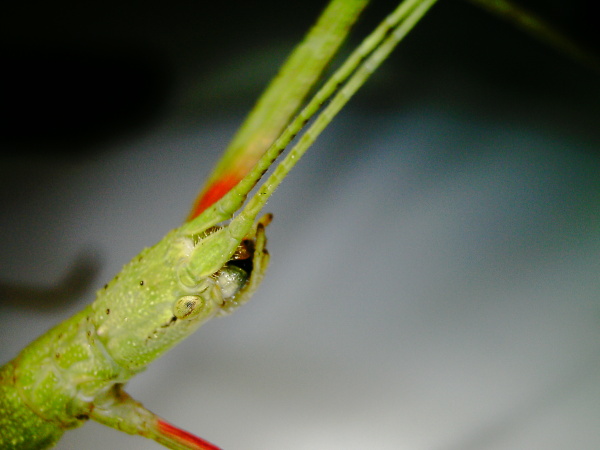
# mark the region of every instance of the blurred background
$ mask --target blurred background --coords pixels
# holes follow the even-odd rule
[[[129,383],[128,392],[164,418],[228,449],[408,449],[427,450],[599,448],[600,442],[600,85],[598,75],[465,1],[440,1],[334,122],[274,196],[266,209],[276,216],[268,230],[271,267],[261,289],[247,305],[228,318],[212,321]],[[0,363],[6,362],[34,338],[92,301],[95,293],[132,257],[181,223],[210,170],[267,82],[325,5],[321,2],[234,1],[208,6],[199,2],[30,2],[11,5],[0,17],[0,43],[5,62],[2,74],[0,261]],[[589,1],[521,1],[598,53],[597,26]],[[92,423],[66,434],[57,449],[162,448],[155,443]],[[396,5],[380,0],[368,8],[343,52],[347,52]]]

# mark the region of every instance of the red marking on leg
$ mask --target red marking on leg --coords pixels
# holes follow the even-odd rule
[[[160,419],[157,422],[157,427],[160,433],[179,443],[186,445],[191,449],[202,450],[220,450],[220,448],[211,443],[173,425]]]
[[[197,202],[192,213],[190,215],[188,220],[191,220],[199,215],[210,206],[219,200],[240,181],[244,177],[237,174],[231,174],[216,181],[209,187],[205,190],[203,195]]]

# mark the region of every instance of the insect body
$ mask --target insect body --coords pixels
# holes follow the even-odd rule
[[[173,231],[157,244],[145,250],[124,267],[119,275],[98,292],[96,301],[68,320],[60,324],[37,340],[0,371],[0,449],[46,448],[57,441],[65,430],[80,426],[89,418],[130,433],[143,435],[175,448],[177,439],[187,442],[185,448],[216,448],[196,437],[192,437],[161,420],[121,390],[122,385],[151,362],[194,331],[209,318],[228,313],[246,301],[259,284],[269,260],[264,229],[271,217],[267,215],[254,226],[246,219],[242,227],[234,218],[231,224],[217,228],[211,223],[206,226],[206,214]],[[241,238],[233,233],[250,228]],[[196,447],[191,446],[190,439],[195,440]]]
[[[265,232],[270,216],[254,222],[267,200],[319,134],[359,88],[437,0],[404,0],[349,56],[307,103],[303,100],[341,43],[368,0],[333,0],[300,46],[294,51],[236,136],[194,207],[190,220],[132,260],[98,295],[94,303],[33,342],[13,360],[0,368],[0,449],[38,449],[52,446],[66,430],[79,426],[90,418],[123,431],[148,437],[172,449],[217,449],[213,445],[165,422],[127,395],[121,388],[129,379],[212,317],[228,313],[246,301],[261,281],[268,263]],[[470,0],[482,4],[500,14],[514,16],[535,33],[561,47],[578,55],[569,42],[536,20],[521,20],[530,16],[506,1]],[[312,122],[290,151],[238,214],[250,192],[278,157],[308,122]]]
[[[265,228],[272,218],[265,216],[255,224],[256,218],[274,191],[330,121],[436,0],[406,0],[376,28],[294,117],[299,105],[341,43],[349,28],[366,4],[367,0],[332,0],[303,43],[294,51],[273,83],[264,94],[223,159],[224,164],[216,169],[206,191],[202,193],[189,221],[135,258],[99,293],[94,303],[33,342],[13,360],[0,369],[0,449],[37,449],[49,447],[58,440],[64,431],[79,426],[89,418],[125,432],[145,436],[173,449],[217,449],[213,445],[169,424],[146,409],[122,390],[124,383],[169,349],[192,333],[209,318],[230,312],[247,300],[261,281],[269,260],[266,245]],[[247,196],[285,148],[318,112],[316,118],[273,172],[246,203]],[[227,166],[253,154],[242,171],[232,173]]]

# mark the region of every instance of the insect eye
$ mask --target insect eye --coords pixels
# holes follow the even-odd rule
[[[202,297],[195,295],[187,295],[182,297],[177,300],[174,306],[174,316],[178,319],[188,320],[193,318],[199,315],[205,309],[206,301]]]
[[[223,298],[229,298],[234,296],[245,284],[248,278],[248,273],[241,268],[234,265],[225,265],[222,269],[217,272],[216,282],[220,289]]]

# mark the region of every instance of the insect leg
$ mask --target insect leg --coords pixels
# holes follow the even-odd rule
[[[267,214],[258,220],[252,234],[248,235],[246,238],[254,240],[254,247],[252,259],[252,269],[249,277],[244,286],[232,299],[228,301],[229,306],[224,306],[218,314],[222,316],[231,312],[248,301],[261,283],[268,267],[270,256],[266,248],[266,244],[267,240],[265,231],[265,227],[271,222],[273,215]]]
[[[136,434],[153,440],[168,448],[176,450],[220,450],[217,446],[167,422],[147,409],[143,405],[132,398],[122,389],[122,385],[117,384],[102,397],[96,399],[90,418],[104,425],[109,426],[130,434]]]

